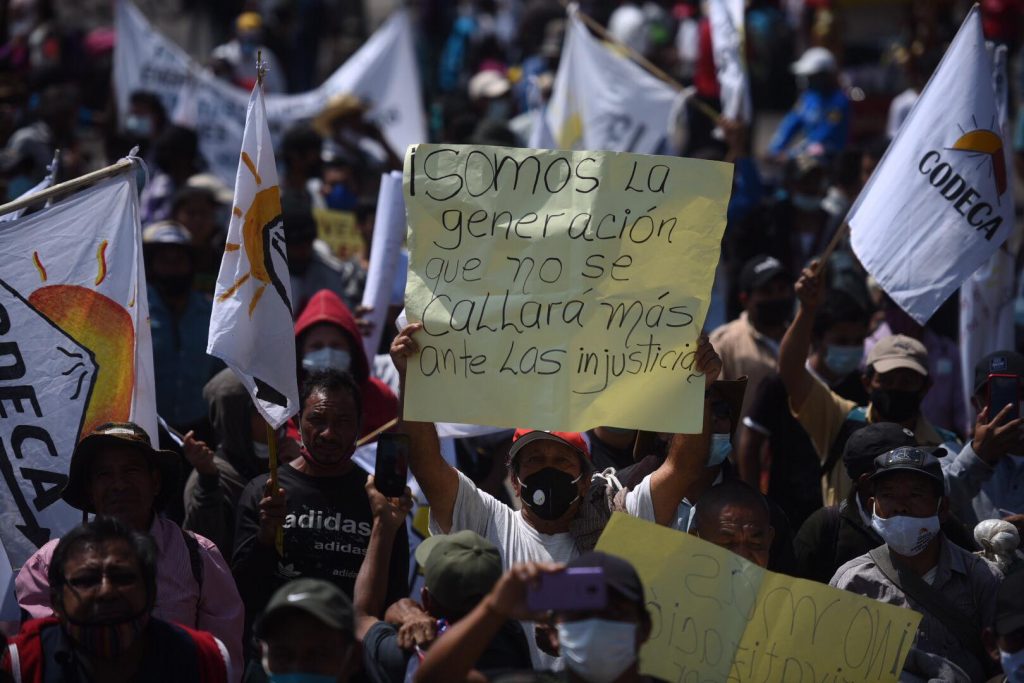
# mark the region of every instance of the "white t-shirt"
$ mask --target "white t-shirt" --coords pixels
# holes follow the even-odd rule
[[[502,557],[503,567],[507,571],[512,565],[527,562],[567,562],[581,554],[570,532],[554,534],[541,534],[527,522],[521,511],[515,510],[478,488],[466,475],[458,471],[459,487],[452,518],[451,533],[471,529],[497,546]],[[651,493],[650,474],[640,484],[627,494],[626,511],[631,515],[650,521],[655,521]],[[535,644],[533,622],[522,622],[535,668],[546,670],[559,667],[559,660],[541,652]],[[444,533],[431,515],[430,524],[431,535]]]

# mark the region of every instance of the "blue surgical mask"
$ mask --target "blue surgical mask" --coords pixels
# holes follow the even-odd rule
[[[815,195],[808,195],[800,193],[792,193],[791,200],[794,207],[799,210],[806,212],[812,212],[820,210],[822,198]]]
[[[619,677],[636,659],[636,623],[596,619],[587,619],[578,621],[561,623],[557,625],[560,653],[568,668],[590,683],[610,683]]]
[[[710,448],[707,463],[707,467],[715,467],[721,465],[728,457],[732,451],[731,435],[726,433],[716,433],[712,435]]]
[[[863,346],[856,346],[828,345],[826,349],[825,364],[830,370],[838,376],[844,377],[854,372],[859,368],[863,355]]]
[[[1024,683],[1024,649],[1011,653],[1000,650],[1000,663],[1009,683]]]
[[[348,351],[336,349],[328,347],[325,347],[308,353],[303,357],[302,364],[303,369],[307,372],[328,369],[333,369],[344,372],[349,370],[351,366],[351,355]]]

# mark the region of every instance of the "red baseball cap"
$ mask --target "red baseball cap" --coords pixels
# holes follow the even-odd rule
[[[529,444],[538,441],[545,440],[552,441],[566,445],[575,450],[586,462],[590,462],[591,456],[585,439],[580,432],[558,432],[518,428],[514,434],[508,456],[508,463],[511,463],[520,450]]]

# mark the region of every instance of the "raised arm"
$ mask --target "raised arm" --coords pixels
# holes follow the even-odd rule
[[[810,267],[803,270],[796,284],[795,290],[800,303],[796,316],[784,336],[780,347],[778,365],[779,373],[787,391],[792,408],[797,412],[801,409],[809,393],[813,379],[805,366],[812,337],[814,316],[824,297],[823,277],[816,260]]]
[[[408,435],[410,442],[409,465],[412,472],[427,498],[431,509],[431,515],[443,532],[448,533],[451,528],[454,509],[459,487],[458,473],[442,457],[436,429],[433,423],[405,421],[404,416],[406,369],[410,358],[415,361],[420,349],[412,335],[423,328],[421,323],[415,323],[405,327],[393,341],[390,351],[394,363],[399,373],[401,386],[399,410],[400,423],[396,430]]]
[[[407,488],[402,498],[388,499],[375,488],[373,476],[369,476],[365,486],[373,517],[373,523],[367,550],[355,582],[353,603],[356,620],[356,638],[361,641],[373,625],[378,622],[384,613],[392,548],[397,534],[412,507],[411,491]]]
[[[673,437],[665,462],[651,475],[651,496],[656,522],[663,525],[671,524],[674,520],[679,504],[703,473],[706,466],[711,437],[711,412],[705,394],[703,429],[700,434],[678,434]],[[695,370],[704,375],[706,390],[718,378],[722,367],[721,359],[705,335],[698,340],[695,363]]]

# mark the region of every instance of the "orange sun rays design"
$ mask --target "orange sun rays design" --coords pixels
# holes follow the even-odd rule
[[[249,303],[248,312],[251,318],[267,287],[273,285],[285,302],[289,303],[284,286],[274,269],[271,248],[283,254],[281,244],[270,236],[270,231],[280,223],[281,217],[280,190],[277,185],[257,190],[247,210],[234,205],[232,212],[235,216],[243,219],[241,244],[228,242],[225,246],[225,252],[230,253],[242,251],[248,264],[248,271],[237,278],[233,284],[216,298],[220,301],[225,301],[235,296],[251,278],[258,283]],[[258,187],[262,186],[263,180],[250,156],[243,151],[240,158]]]
[[[55,284],[43,286],[30,294],[28,300],[31,305],[79,344],[92,352],[97,368],[95,382],[86,411],[79,438],[106,422],[122,422],[130,420],[135,376],[135,330],[131,316],[123,306],[101,293],[80,285]],[[78,399],[88,375],[88,369],[80,354],[58,346],[57,350],[68,359],[69,367],[62,373],[66,376],[78,373],[75,394],[69,398]],[[103,240],[97,250],[97,285],[103,282],[109,273],[106,261],[108,242]],[[47,282],[49,276],[37,251],[33,253],[33,262],[43,283]]]

